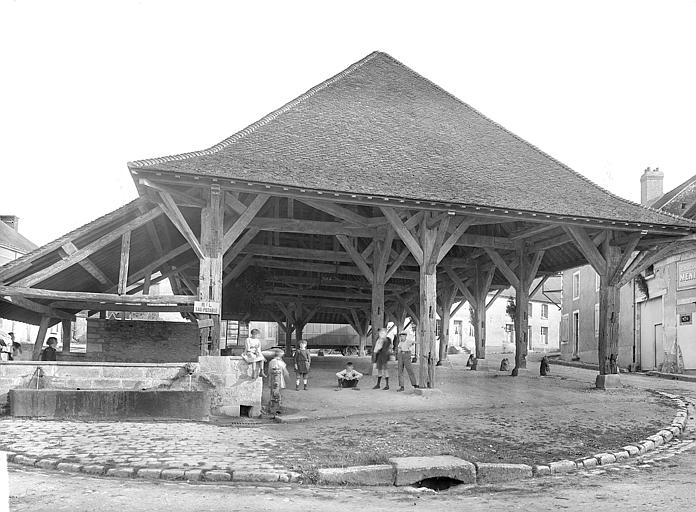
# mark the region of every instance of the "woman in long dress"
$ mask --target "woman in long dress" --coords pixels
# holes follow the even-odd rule
[[[245,349],[241,356],[252,368],[252,379],[257,379],[259,376],[266,377],[263,366],[265,359],[262,353],[261,347],[260,332],[258,329],[252,329],[251,333],[251,337],[247,338],[245,342]]]

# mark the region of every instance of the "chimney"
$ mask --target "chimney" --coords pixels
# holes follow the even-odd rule
[[[663,183],[664,173],[659,170],[659,168],[651,169],[648,167],[644,172],[640,178],[641,188],[641,204],[648,206],[654,202],[657,199],[663,195]]]
[[[0,220],[9,226],[13,229],[18,232],[19,218],[19,217],[12,215],[0,215]]]

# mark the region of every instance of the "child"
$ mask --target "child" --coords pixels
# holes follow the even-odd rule
[[[306,341],[300,339],[299,344],[299,349],[295,351],[293,358],[294,360],[294,368],[296,375],[296,391],[299,391],[300,379],[303,378],[304,390],[307,390],[307,375],[309,374],[311,361],[311,355],[307,347]]]
[[[389,390],[389,381],[388,364],[390,359],[392,342],[390,338],[387,335],[387,330],[381,327],[378,331],[378,338],[375,344],[373,359],[377,372],[377,383],[372,389],[380,389],[382,376],[385,378],[385,385],[384,390]]]
[[[245,349],[241,357],[250,365],[252,366],[252,380],[260,377],[267,377],[263,370],[263,366],[265,359],[262,353],[261,348],[260,333],[259,329],[252,329],[251,333],[251,337],[247,338],[245,342]]]
[[[282,393],[282,389],[286,387],[285,381],[290,378],[286,365],[283,359],[284,352],[280,349],[275,349],[275,355],[268,365],[270,378],[268,379],[270,390],[269,413],[275,415],[281,413]]]
[[[341,390],[343,388],[351,388],[354,390],[359,390],[358,385],[359,380],[363,375],[355,370],[354,371],[352,362],[347,362],[344,370],[343,370],[335,374],[338,380],[338,386],[337,390]]]
[[[41,356],[41,361],[56,361],[56,356],[57,352],[56,348],[57,344],[57,337],[49,337],[47,341],[47,347],[42,351]]]

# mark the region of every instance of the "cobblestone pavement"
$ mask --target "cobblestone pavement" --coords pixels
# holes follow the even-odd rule
[[[272,456],[279,444],[260,427],[223,427],[201,423],[185,422],[107,422],[43,421],[24,419],[5,419],[0,421],[0,446],[4,449],[31,457],[53,459],[85,465],[95,464],[141,468],[152,467],[158,468],[223,469],[249,470],[256,469],[284,469]]]

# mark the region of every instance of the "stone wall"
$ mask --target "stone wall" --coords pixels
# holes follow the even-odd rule
[[[217,415],[240,416],[240,406],[245,406],[252,417],[260,414],[262,387],[262,379],[252,379],[249,366],[241,357],[202,356],[191,359],[200,361],[194,365],[195,371],[190,380],[184,363],[133,363],[60,361],[56,362],[26,361],[0,362],[0,407],[4,407],[7,403],[9,389],[36,389],[99,390],[124,390],[131,391],[154,390],[188,390],[205,391],[211,398],[211,413]]]
[[[87,332],[86,359],[92,361],[135,362],[163,363],[195,361],[199,353],[199,335],[196,324],[188,322],[137,321],[87,319]]]

